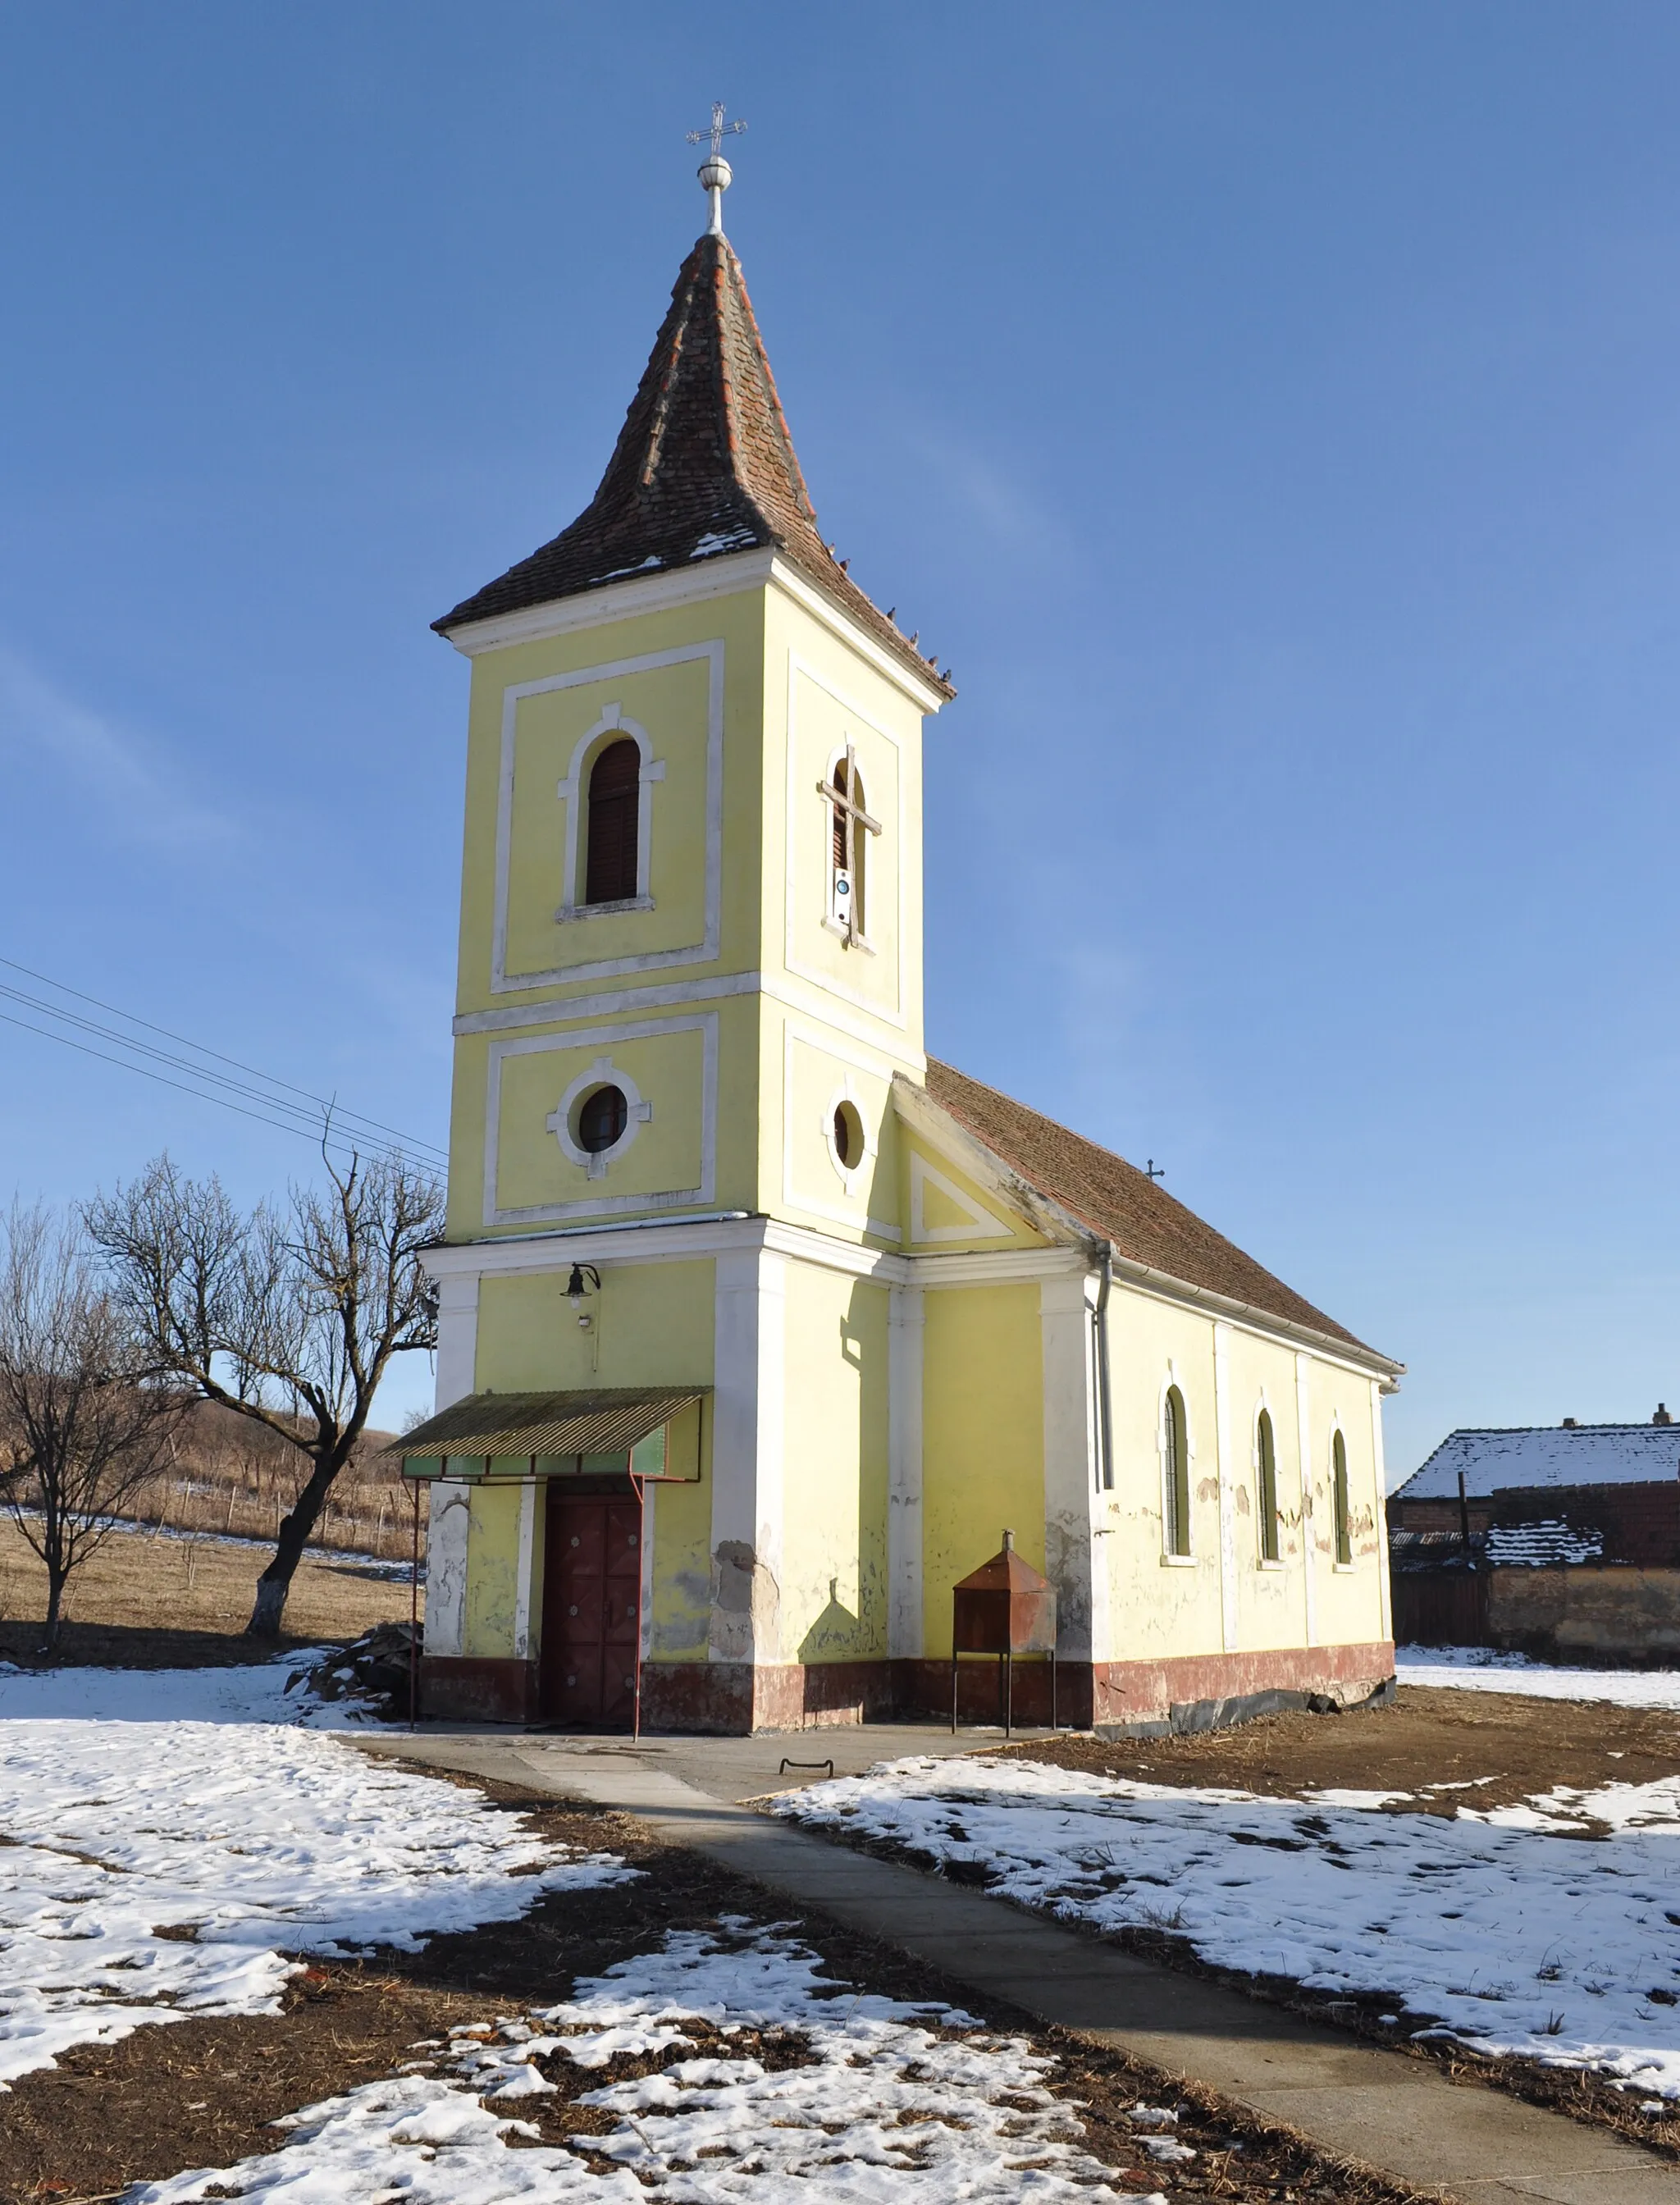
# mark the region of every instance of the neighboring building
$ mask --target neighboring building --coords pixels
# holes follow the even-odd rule
[[[1080,1723],[1202,1722],[1300,1695],[1346,1703],[1386,1686],[1392,1667],[1382,1509],[1381,1401],[1401,1367],[1360,1342],[1120,1159],[923,1054],[921,723],[954,694],[947,675],[863,593],[820,536],[737,260],[716,220],[720,183],[596,497],[571,527],[436,623],[472,665],[448,1238],[430,1260],[442,1294],[437,1417],[404,1442],[409,1472],[433,1479],[424,1693],[430,1712],[735,1731],[950,1706],[951,1588],[997,1549],[1005,1527],[1057,1592],[1062,1714]],[[1022,1665],[1017,1705],[1043,1713],[1045,1672]],[[970,1667],[967,1706],[989,1708],[994,1679]]]
[[[1583,1425],[1567,1418],[1560,1427],[1457,1430],[1387,1501],[1398,1637],[1428,1643],[1487,1643],[1562,1659],[1667,1660],[1680,1651],[1680,1431],[1662,1403],[1648,1425]]]

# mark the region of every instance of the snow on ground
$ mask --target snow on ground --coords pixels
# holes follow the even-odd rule
[[[1680,1671],[1637,1671],[1563,1667],[1538,1663],[1522,1655],[1480,1647],[1446,1648],[1402,1646],[1395,1649],[1398,1682],[1406,1685],[1507,1693],[1559,1699],[1606,1702],[1634,1708],[1680,1709]]]
[[[102,1721],[147,1723],[184,1721],[203,1723],[301,1723],[318,1729],[355,1727],[363,1719],[353,1703],[319,1703],[300,1687],[288,1693],[288,1681],[311,1667],[324,1649],[300,1648],[263,1664],[175,1670],[72,1667],[33,1672],[0,1663],[0,1741],[7,1735],[4,1726],[21,1720]]]
[[[1558,1791],[1530,1810],[1458,1808],[1456,1817],[1384,1810],[1381,1794],[1260,1798],[1239,1791],[1157,1786],[1023,1762],[916,1757],[783,1797],[775,1810],[813,1827],[898,1841],[944,1860],[986,1864],[998,1894],[1106,1929],[1153,1928],[1179,1933],[1208,1961],[1335,1994],[1374,1993],[1392,2002],[1400,2026],[1431,2020],[1477,2050],[1595,2071],[1655,2097],[1680,2101],[1680,1785],[1610,1786],[1591,1794]],[[1562,1834],[1590,1814],[1614,1826],[1608,1837]]]
[[[817,1956],[774,1926],[758,1929],[735,1917],[724,1935],[672,1932],[663,1948],[576,1983],[571,2001],[502,2024],[495,2036],[464,2030],[403,2072],[289,2116],[282,2147],[229,2168],[196,2171],[131,2191],[128,2205],[180,2205],[219,2194],[376,2205],[399,2196],[410,2205],[551,2205],[554,2200],[610,2205],[811,2198],[876,2205],[943,2205],[954,2197],[985,2205],[1079,2205],[1119,2197],[1108,2169],[1083,2150],[1077,2116],[1043,2086],[1054,2064],[1020,2039],[986,2035],[955,2010],[865,1994],[822,1976]],[[529,2062],[556,2054],[588,2071],[621,2053],[661,2053],[671,2062],[643,2078],[608,2082],[581,2100],[611,2117],[603,2132],[545,2147],[520,2113],[555,2088]],[[757,2059],[708,2053],[683,2028],[698,2019],[731,2034],[743,2026],[798,2032],[804,2062],[769,2071]],[[1172,2108],[1139,2108],[1139,2159],[1195,2157],[1171,2137]]]
[[[543,1891],[616,1882],[632,1872],[608,1855],[585,1855],[543,1839],[473,1792],[387,1766],[299,1724],[284,1694],[284,1667],[166,1672],[76,1670],[0,1677],[0,2087],[77,2042],[114,2040],[139,2025],[199,2014],[273,2012],[295,1952],[337,1953],[381,1942],[413,1950],[430,1935],[518,1917]]]

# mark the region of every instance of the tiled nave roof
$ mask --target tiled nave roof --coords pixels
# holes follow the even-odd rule
[[[1112,1152],[936,1060],[927,1061],[926,1092],[937,1105],[1026,1183],[1109,1243],[1119,1257],[1374,1356],[1373,1351],[1185,1207],[1143,1172]]]

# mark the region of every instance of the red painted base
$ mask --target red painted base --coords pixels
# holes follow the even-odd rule
[[[539,1703],[537,1663],[505,1659],[423,1655],[419,1667],[420,1713],[427,1718],[489,1721],[529,1725],[538,1720]]]
[[[1060,1724],[1078,1728],[1202,1730],[1291,1706],[1354,1706],[1386,1686],[1394,1674],[1392,1643],[1386,1642],[1103,1664],[1065,1661],[1057,1666],[1055,1715]],[[795,1731],[874,1721],[950,1718],[951,1672],[948,1661],[913,1660],[761,1666],[721,1662],[645,1662],[641,1672],[642,1726],[647,1731],[743,1735],[757,1731]],[[535,1662],[428,1655],[421,1661],[421,1710],[427,1716],[531,1725],[539,1716],[538,1671]],[[990,1726],[1003,1720],[1001,1664],[971,1656],[959,1663],[958,1716],[963,1725]],[[1013,1716],[1021,1726],[1042,1726],[1052,1719],[1049,1663],[1024,1657],[1013,1665]]]

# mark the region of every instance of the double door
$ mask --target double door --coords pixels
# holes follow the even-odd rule
[[[543,1717],[579,1727],[629,1730],[632,1724],[639,1649],[642,1522],[641,1502],[632,1495],[567,1495],[555,1480],[547,1485],[545,1563],[540,1677]]]

